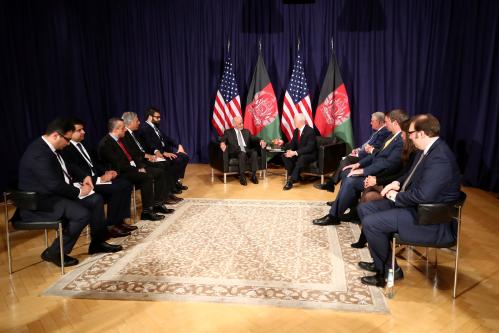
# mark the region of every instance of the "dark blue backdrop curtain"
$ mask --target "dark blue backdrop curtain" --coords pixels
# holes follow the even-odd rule
[[[431,112],[442,121],[442,136],[457,154],[465,183],[496,191],[499,187],[498,129],[499,125],[499,2],[494,0],[469,1],[435,0],[317,0],[314,4],[290,5],[274,0],[199,0],[71,1],[57,0],[35,1],[17,0],[0,4],[0,34],[1,38],[0,65],[0,123],[2,154],[8,161],[3,163],[2,187],[16,176],[17,162],[27,144],[43,132],[47,122],[59,115],[75,115],[87,121],[88,143],[95,144],[106,132],[106,120],[127,110],[136,111],[142,119],[145,107],[158,106],[163,116],[162,128],[185,145],[195,162],[207,162],[208,142],[215,134],[210,122],[214,99],[222,71],[224,51],[230,38],[231,52],[243,106],[257,56],[257,43],[261,40],[264,59],[281,105],[295,55],[297,39],[300,38],[313,107],[317,104],[320,87],[331,52],[330,41],[333,36],[337,56],[350,97],[355,138],[358,143],[368,138],[370,113],[402,106],[411,114]]]

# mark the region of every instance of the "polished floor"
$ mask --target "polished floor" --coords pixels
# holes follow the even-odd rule
[[[0,221],[0,332],[240,332],[488,332],[499,331],[499,200],[497,195],[472,188],[463,188],[469,197],[462,214],[464,218],[458,291],[459,297],[454,301],[451,296],[453,269],[453,255],[445,251],[438,251],[438,279],[435,278],[435,270],[430,267],[427,274],[425,262],[410,252],[406,253],[411,261],[399,260],[406,278],[397,285],[395,298],[388,300],[391,314],[357,313],[283,308],[260,306],[196,303],[128,301],[82,300],[40,296],[45,289],[60,277],[59,268],[49,263],[40,262],[39,256],[44,247],[43,233],[33,232],[16,232],[13,237],[14,274],[9,276],[7,270],[7,260],[3,217]],[[217,174],[212,183],[210,168],[206,165],[189,165],[185,184],[190,186],[183,196],[197,198],[231,198],[297,200],[315,200],[326,201],[334,199],[335,194],[313,189],[311,183],[301,184],[289,191],[283,191],[283,169],[270,170],[268,177],[257,185],[250,183],[245,187],[239,185],[237,178],[229,176],[226,185]],[[81,259],[86,258],[87,240],[83,235],[72,254]]]

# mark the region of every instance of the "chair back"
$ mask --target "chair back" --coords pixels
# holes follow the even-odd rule
[[[422,225],[440,224],[447,223],[451,222],[453,219],[457,220],[459,219],[460,209],[463,206],[466,199],[466,194],[461,191],[458,201],[451,203],[423,204],[418,205],[417,212],[418,215],[417,224]]]
[[[36,192],[13,191],[7,196],[13,203],[17,208],[31,210],[37,210],[38,206],[38,196]]]

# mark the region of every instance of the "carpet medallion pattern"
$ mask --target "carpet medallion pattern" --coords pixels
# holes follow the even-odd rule
[[[311,220],[327,213],[328,208],[323,202],[202,199],[187,199],[176,207],[176,212],[163,221],[153,222],[139,222],[139,230],[123,241],[124,251],[91,257],[48,289],[45,294],[79,298],[149,300],[168,300],[254,304],[292,307],[323,308],[352,311],[388,312],[381,290],[360,284],[360,278],[366,274],[356,266],[358,261],[368,259],[368,251],[350,248],[350,244],[358,237],[359,227],[346,222],[338,226],[318,227],[311,224]]]

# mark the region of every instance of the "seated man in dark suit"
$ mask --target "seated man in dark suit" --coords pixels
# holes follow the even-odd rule
[[[119,176],[140,187],[142,200],[142,210],[141,219],[155,221],[163,219],[165,216],[157,213],[171,213],[174,211],[163,206],[166,198],[164,196],[165,182],[163,173],[156,170],[152,170],[146,171],[145,166],[137,157],[132,156],[129,150],[122,141],[126,131],[123,120],[119,118],[111,118],[108,122],[108,128],[109,132],[100,142],[98,146],[98,154],[101,161],[108,164],[117,171]]]
[[[130,148],[132,156],[136,156],[136,159],[142,161],[146,166],[146,170],[154,168],[163,173],[165,181],[166,200],[164,204],[175,204],[183,200],[183,199],[174,195],[182,193],[182,190],[176,187],[173,173],[171,165],[168,161],[161,158],[162,162],[156,155],[148,154],[145,149],[146,145],[141,136],[136,134],[140,124],[137,114],[131,111],[123,112],[122,118],[124,122],[126,130],[123,140],[125,146]]]
[[[187,186],[183,185],[180,181],[185,175],[185,170],[189,161],[189,157],[181,144],[177,143],[174,139],[164,134],[159,128],[161,117],[159,110],[153,107],[146,110],[147,121],[140,127],[140,133],[144,139],[149,149],[149,153],[152,153],[159,157],[165,158],[170,160],[177,187],[182,190],[188,190]]]
[[[256,174],[258,167],[258,158],[257,151],[250,148],[252,144],[260,144],[262,148],[266,146],[266,142],[257,137],[252,136],[249,130],[243,128],[243,121],[241,117],[234,117],[233,122],[234,128],[227,129],[221,139],[220,147],[222,151],[226,151],[228,143],[229,151],[229,155],[237,157],[239,162],[239,170],[240,184],[246,186],[247,184],[245,173],[247,160],[249,159],[250,161],[252,175],[251,180],[254,184],[258,184],[258,180]]]
[[[91,228],[91,242],[88,250],[90,254],[101,252],[116,252],[123,248],[119,245],[113,245],[105,242],[107,235],[102,197],[96,193],[92,194],[93,186],[91,178],[83,175],[74,174],[58,152],[69,144],[74,127],[69,119],[58,118],[49,124],[44,135],[30,144],[20,160],[19,175],[19,190],[24,191],[30,191],[38,193],[38,210],[21,210],[20,214],[23,219],[34,221],[47,221],[61,219],[65,221],[63,227],[64,266],[70,266],[78,264],[78,260],[68,255],[71,251],[84,227],[89,223]],[[59,266],[61,265],[59,250],[59,239],[56,239],[41,255],[43,260],[52,262]]]
[[[300,172],[306,165],[313,162],[317,159],[316,138],[314,131],[311,127],[305,124],[305,118],[303,114],[300,113],[295,115],[294,120],[294,124],[295,128],[292,139],[282,147],[287,151],[283,155],[283,162],[288,174],[288,178],[283,189],[288,190],[292,188],[294,183],[298,181]],[[279,141],[282,145],[282,140]]]
[[[107,217],[106,224],[108,227],[110,237],[122,237],[130,235],[131,231],[136,230],[136,226],[126,224],[124,220],[130,218],[130,207],[132,184],[124,179],[117,177],[117,172],[113,170],[108,170],[99,164],[82,142],[85,138],[84,122],[79,119],[73,119],[73,123],[75,130],[72,135],[70,144],[62,150],[61,154],[66,162],[74,168],[79,168],[86,175],[91,177],[94,185],[94,190],[101,195],[107,203]]]
[[[318,219],[313,220],[313,224],[320,225],[336,225],[340,223],[341,216],[348,209],[352,210],[358,201],[360,195],[364,188],[364,181],[367,176],[372,175],[376,175],[384,170],[391,168],[401,163],[401,156],[403,148],[403,140],[401,134],[400,124],[409,119],[407,114],[404,110],[398,109],[388,112],[385,122],[388,129],[392,134],[386,141],[381,149],[374,154],[366,156],[357,163],[349,165],[343,168],[342,175],[342,183],[337,197],[335,201],[331,203],[331,208],[328,215]]]
[[[335,185],[338,184],[341,179],[341,171],[345,166],[356,163],[361,159],[369,154],[372,154],[376,149],[380,149],[389,135],[391,134],[385,125],[385,114],[382,112],[376,112],[371,115],[371,127],[374,132],[369,139],[360,147],[353,149],[351,153],[343,158],[331,179],[329,179],[325,184],[315,184],[314,187],[323,190],[334,192]]]
[[[450,220],[448,224],[428,225],[416,225],[418,203],[451,203],[458,200],[460,193],[460,173],[454,155],[445,142],[438,137],[440,129],[439,121],[433,116],[428,114],[416,118],[411,124],[409,130],[411,140],[419,151],[410,170],[398,180],[386,186],[381,193],[386,199],[359,204],[358,211],[361,218],[364,232],[369,244],[369,249],[374,263],[360,262],[358,266],[369,271],[376,272],[376,275],[361,278],[362,283],[369,285],[384,286],[386,274],[391,263],[391,249],[390,242],[392,233],[399,233],[405,240],[419,242],[452,242],[456,236],[455,223]],[[394,279],[399,279],[403,277],[402,270],[398,266],[394,273]]]

